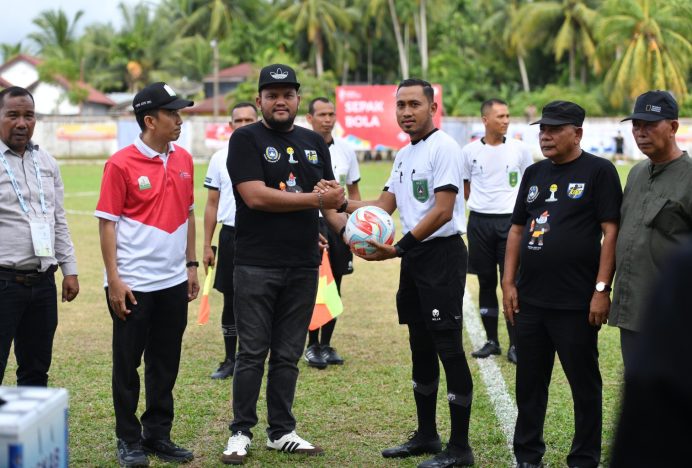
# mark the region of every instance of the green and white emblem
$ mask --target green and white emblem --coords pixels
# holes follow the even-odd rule
[[[429,198],[429,192],[428,183],[427,179],[421,179],[419,180],[412,180],[413,184],[412,186],[414,198],[420,202],[426,202]]]
[[[515,187],[517,185],[518,181],[518,172],[516,171],[510,171],[509,174],[509,183],[511,187]]]

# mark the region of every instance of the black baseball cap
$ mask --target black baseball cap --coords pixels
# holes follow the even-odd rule
[[[134,96],[132,104],[135,114],[154,109],[167,109],[176,110],[191,106],[195,103],[193,101],[180,98],[170,86],[163,82],[157,82],[148,85]]]
[[[259,78],[258,87],[258,91],[261,91],[264,87],[275,84],[293,85],[297,91],[300,87],[300,84],[297,79],[294,69],[287,65],[283,64],[273,64],[262,68]]]
[[[552,101],[543,107],[542,112],[542,118],[530,125],[541,124],[556,126],[570,124],[580,127],[582,126],[585,116],[585,111],[582,107],[575,103],[567,101]]]
[[[622,121],[632,120],[657,121],[667,119],[678,120],[678,107],[677,103],[671,94],[666,91],[655,90],[644,93],[637,98],[634,108],[633,113]]]

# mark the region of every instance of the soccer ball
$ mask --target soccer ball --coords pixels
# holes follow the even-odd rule
[[[350,216],[346,224],[345,237],[350,245],[356,253],[363,255],[374,253],[376,249],[365,241],[369,239],[382,243],[392,245],[395,233],[395,227],[392,217],[384,210],[375,206],[365,206],[355,210]]]

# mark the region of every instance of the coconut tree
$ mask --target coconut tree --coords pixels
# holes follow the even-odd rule
[[[279,17],[294,23],[294,31],[297,36],[303,35],[309,43],[314,45],[315,55],[315,71],[319,78],[324,72],[324,56],[327,49],[335,50],[334,38],[339,31],[349,31],[352,26],[351,14],[339,4],[329,0],[298,0],[284,2],[282,5],[283,9],[279,12]]]
[[[596,12],[588,0],[563,0],[561,1],[541,1],[529,3],[522,6],[514,17],[511,27],[514,31],[514,37],[519,48],[527,50],[551,44],[556,61],[560,61],[566,52],[568,56],[569,70],[569,82],[572,86],[576,80],[576,65],[579,51],[583,55],[583,59],[592,63],[595,69],[601,68],[595,52],[596,48],[592,33],[592,26],[596,18]]]
[[[596,36],[600,39],[598,51],[609,64],[604,81],[604,88],[612,105],[620,108],[625,101],[632,100],[641,93],[653,89],[664,89],[673,92],[683,101],[687,94],[686,80],[689,76],[692,59],[692,37],[690,26],[692,15],[692,8],[688,2],[677,1],[641,0],[607,0],[602,9],[596,28]]]

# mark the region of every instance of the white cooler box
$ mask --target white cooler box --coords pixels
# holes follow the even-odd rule
[[[0,415],[0,468],[26,468],[30,467],[53,468],[68,468],[68,393],[66,389],[58,388],[26,387],[0,387]]]

